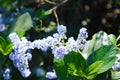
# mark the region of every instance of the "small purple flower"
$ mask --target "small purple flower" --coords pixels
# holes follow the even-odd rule
[[[53,53],[55,55],[53,56],[59,59],[63,58],[65,54],[66,55],[68,53],[65,46],[60,46],[56,48]]]
[[[14,45],[18,45],[20,42],[20,40],[18,36],[15,32],[14,32],[10,34],[9,37],[11,40],[11,41]]]
[[[116,54],[116,61],[120,62],[120,54]]]
[[[79,47],[80,50],[83,50],[86,42],[86,40],[88,37],[87,29],[85,28],[81,28],[77,39],[76,42]]]
[[[31,74],[31,71],[28,69],[24,69],[21,73],[22,76],[26,78]]]
[[[51,79],[56,79],[57,77],[56,72],[55,74],[55,70],[54,70],[50,72],[47,72],[46,74],[46,78]]]
[[[3,78],[6,80],[9,80],[11,78],[10,74],[11,70],[8,68],[6,68],[3,74]]]
[[[67,32],[66,27],[67,26],[59,25],[58,24],[57,30],[60,35],[62,35],[66,33]]]
[[[113,70],[120,70],[120,63],[116,64],[115,63],[112,67]]]
[[[67,33],[66,26],[60,25],[58,25],[57,29],[60,41],[62,38],[67,39],[66,34],[65,36],[66,31]]]

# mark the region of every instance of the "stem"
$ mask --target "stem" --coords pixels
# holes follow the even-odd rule
[[[46,2],[50,4],[56,5],[56,3],[49,0],[43,0]]]
[[[54,14],[58,25],[59,25],[59,21],[56,11],[57,7],[58,8],[67,2],[69,1],[67,0],[65,0],[59,4],[55,4],[57,5],[55,6],[51,9],[50,8],[51,13],[53,11]],[[48,0],[44,0],[47,1],[48,3]],[[50,0],[50,2],[51,2],[51,1]]]
[[[58,26],[59,24],[59,20],[55,9],[53,12],[55,16],[57,23]]]
[[[51,9],[53,11],[61,6],[67,2],[68,2],[68,0],[64,0],[64,1],[59,4],[58,4]]]
[[[120,45],[120,43],[115,46],[119,47]]]
[[[40,25],[39,29],[42,30],[42,20],[38,20],[40,21]]]

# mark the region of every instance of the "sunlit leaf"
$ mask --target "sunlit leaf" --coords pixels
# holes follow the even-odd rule
[[[103,46],[97,50],[90,54],[90,55],[87,59],[87,66],[88,66],[97,61],[103,61],[103,64],[99,72],[100,73],[102,73],[110,69],[113,65],[116,59],[116,47],[113,45],[105,45],[107,46]]]
[[[96,77],[98,73],[102,66],[103,62],[104,61],[97,61],[93,63],[89,66],[87,68],[84,73],[87,79],[92,79]]]
[[[23,15],[19,16],[16,20],[9,28],[8,33],[15,32],[20,36],[18,37],[22,37],[25,33],[25,32],[31,28],[32,26],[33,28],[33,25],[31,17],[29,13],[24,13]]]

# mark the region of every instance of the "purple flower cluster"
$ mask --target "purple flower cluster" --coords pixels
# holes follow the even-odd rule
[[[30,68],[29,70],[28,60],[29,62],[32,58],[32,57],[31,53],[28,53],[27,50],[32,49],[34,48],[31,46],[31,42],[26,40],[25,37],[22,37],[21,41],[16,33],[11,33],[9,36],[11,40],[14,45],[13,47],[14,51],[15,52],[12,52],[9,56],[9,57],[13,62],[15,67],[18,68],[18,69],[23,77],[28,77],[31,73]]]
[[[20,40],[17,34],[15,33],[11,33],[9,36],[11,40],[14,45],[13,48],[14,50],[15,51],[10,54],[10,58],[21,73],[23,77],[28,77],[30,74],[31,73],[29,69],[28,61],[30,61],[32,57],[33,56],[29,53],[27,53],[27,50],[37,48],[37,49],[41,49],[43,51],[47,51],[48,47],[49,48],[52,50],[52,54],[58,59],[60,59],[64,57],[64,55],[68,54],[71,51],[75,51],[77,52],[79,50],[83,50],[84,48],[85,42],[86,44],[86,39],[88,36],[87,29],[85,28],[80,29],[80,30],[77,40],[73,40],[75,39],[72,37],[68,38],[68,41],[66,42],[65,43],[64,39],[67,39],[66,35],[65,35],[67,31],[65,26],[61,25],[60,24],[57,28],[58,33],[53,34],[53,36],[49,36],[46,38],[41,39],[33,41],[34,42],[26,41],[28,40],[24,37],[23,36]]]
[[[76,42],[79,47],[80,50],[83,50],[86,42],[86,40],[88,37],[87,29],[85,28],[81,28],[77,39]]]

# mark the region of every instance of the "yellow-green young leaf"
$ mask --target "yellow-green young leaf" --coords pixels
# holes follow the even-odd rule
[[[8,46],[7,44],[4,52],[4,56],[5,55],[11,54],[9,53],[13,50],[12,49],[13,44],[11,42]]]
[[[73,51],[64,56],[64,62],[68,72],[70,75],[78,76],[82,76],[84,68],[86,64],[86,62],[82,55],[79,53],[77,53]]]
[[[43,13],[46,15],[46,16],[51,14],[52,12],[52,10],[48,10]]]
[[[31,28],[32,26],[33,28],[33,25],[31,17],[29,13],[24,13],[23,15],[19,16],[9,28],[8,30],[8,34],[12,32],[16,32],[19,36],[20,37],[22,37],[25,33],[25,32]]]
[[[91,80],[95,78],[97,75],[99,71],[103,64],[103,61],[97,61],[95,62],[86,68],[85,72],[84,72],[86,79],[91,79]]]
[[[113,65],[116,59],[116,47],[113,45],[105,45],[107,46],[103,46],[97,50],[90,54],[90,55],[87,59],[87,67],[93,63],[97,61],[103,61],[103,64],[99,72],[99,74],[104,72],[110,69]]]
[[[4,38],[0,36],[0,48],[3,48],[5,46],[6,42]]]
[[[0,50],[0,55],[1,53],[4,54],[4,51],[1,47]]]

